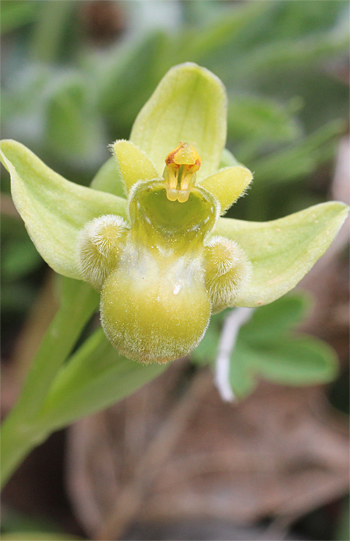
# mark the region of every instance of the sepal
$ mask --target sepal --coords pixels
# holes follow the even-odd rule
[[[81,279],[81,274],[76,256],[78,235],[85,224],[94,218],[107,214],[116,214],[126,219],[126,200],[107,193],[100,192],[68,181],[48,167],[24,145],[12,140],[5,140],[1,142],[0,151],[1,160],[11,175],[11,187],[13,200],[19,213],[24,221],[29,234],[38,251],[46,262],[57,272],[70,278]]]
[[[329,247],[344,221],[348,213],[348,206],[339,202],[329,202],[314,206],[280,219],[268,222],[249,222],[225,218],[219,218],[214,234],[223,236],[238,243],[243,248],[252,265],[252,279],[242,290],[236,300],[237,306],[255,307],[267,304],[279,298],[296,286],[297,284]]]
[[[197,177],[200,181],[218,170],[226,138],[227,123],[226,119],[227,109],[227,98],[225,88],[220,80],[208,70],[193,63],[184,63],[169,70],[159,84],[151,97],[142,109],[136,119],[131,132],[130,140],[145,152],[153,162],[159,174],[164,170],[164,158],[181,142],[186,142],[194,146],[203,160],[202,165]]]

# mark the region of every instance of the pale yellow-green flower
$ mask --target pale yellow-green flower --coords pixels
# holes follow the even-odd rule
[[[273,222],[261,223],[240,221],[220,217],[245,190],[252,178],[250,171],[236,162],[224,147],[226,138],[226,94],[223,85],[211,72],[189,63],[174,67],[163,79],[136,119],[129,141],[117,141],[113,146],[114,155],[103,167],[92,182],[92,189],[70,183],[47,167],[25,147],[13,141],[2,141],[2,161],[11,173],[13,199],[39,252],[52,268],[63,275],[84,280],[101,292],[101,322],[107,337],[126,357],[146,363],[168,361],[189,353],[203,337],[212,313],[230,306],[257,306],[274,301],[294,287],[329,246],[347,214],[347,205],[336,202],[322,204]],[[121,197],[121,185],[127,198]]]

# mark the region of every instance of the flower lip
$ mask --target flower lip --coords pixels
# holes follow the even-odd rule
[[[196,238],[200,241],[214,228],[218,213],[216,200],[210,193],[199,187],[193,187],[190,192],[187,203],[183,205],[174,204],[168,197],[166,181],[155,180],[146,182],[140,182],[136,184],[130,197],[129,212],[132,227],[140,231],[149,231],[149,234],[158,236],[161,242],[167,242],[172,238],[172,242],[189,245],[190,240]]]

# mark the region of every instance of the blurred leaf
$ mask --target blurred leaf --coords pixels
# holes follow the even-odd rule
[[[247,371],[253,374],[281,384],[294,385],[311,385],[329,382],[336,377],[338,369],[336,356],[333,350],[324,342],[310,336],[295,336],[281,335],[278,339],[258,343],[254,347],[245,345],[246,349],[244,359]],[[232,364],[236,362],[234,352],[232,360]]]
[[[11,175],[12,196],[17,209],[25,223],[29,234],[43,258],[57,273],[73,278],[81,278],[77,265],[76,250],[77,237],[81,229],[87,221],[104,214],[114,213],[125,217],[126,209],[126,201],[113,195],[83,187],[68,181],[48,167],[23,145],[14,141],[7,140],[1,142],[1,152],[2,160]]]
[[[40,2],[37,21],[32,33],[31,44],[31,55],[33,60],[37,62],[44,63],[53,62],[58,59],[60,49],[63,44],[64,31],[67,24],[68,24],[77,5],[77,0],[63,1],[52,0],[48,2]]]
[[[55,74],[53,69],[49,66],[28,64],[20,72],[16,72],[10,77],[4,79],[2,94],[2,119],[8,131],[22,138],[28,137],[31,141],[42,138],[43,134],[43,116],[45,107],[47,100],[47,95],[50,90],[50,85],[56,86]]]
[[[343,132],[345,127],[344,122],[340,121],[334,121],[327,124],[316,132],[308,137],[299,141],[292,146],[282,149],[257,161],[250,165],[255,172],[255,182],[266,185],[274,185],[284,182],[290,182],[300,177],[308,175],[315,170],[317,166],[330,159],[333,154],[336,143],[335,136],[339,135]]]
[[[16,242],[8,243],[4,248],[2,254],[2,275],[5,280],[10,281],[16,280],[35,270],[41,264],[42,260],[34,246],[27,237],[27,239],[20,242]]]
[[[235,396],[239,399],[243,398],[251,394],[257,385],[258,381],[254,377],[254,373],[251,369],[250,364],[250,352],[243,341],[237,341],[233,352],[232,352],[230,364],[230,383]]]
[[[273,302],[254,311],[251,318],[247,324],[243,326],[240,332],[240,337],[248,343],[255,342],[269,342],[284,333],[292,327],[300,323],[305,317],[310,307],[310,298],[304,293],[300,293],[294,292],[281,298],[277,301]]]
[[[254,152],[262,148],[268,148],[269,144],[274,143],[279,145],[296,140],[302,134],[302,128],[291,113],[290,108],[270,99],[256,96],[232,96],[229,102],[228,117],[228,137],[236,141],[241,142],[240,149],[240,156],[243,161]]]
[[[107,145],[107,140],[104,133],[102,121],[97,113],[86,82],[78,73],[72,74],[58,79],[53,92],[47,101],[45,134],[47,146],[53,149],[55,153],[70,161],[90,167],[94,166],[99,163]]]
[[[41,533],[50,531],[55,533],[59,533],[54,522],[42,516],[35,516],[23,513],[3,505],[1,525],[2,531],[7,535],[12,534],[19,535],[19,531],[26,535],[36,533]],[[26,540],[26,537],[22,537],[22,541]]]
[[[285,385],[311,385],[327,383],[336,377],[338,369],[337,359],[334,350],[324,342],[308,335],[295,335],[290,332],[292,328],[303,319],[309,302],[307,296],[296,293],[282,298],[269,305],[255,310],[251,318],[240,330],[235,348],[231,355],[230,380],[234,393],[240,398],[250,394],[261,378]]]
[[[266,21],[269,31],[266,33],[266,27],[261,28],[259,39],[271,40],[272,35],[275,40],[296,37],[298,38],[322,30],[327,30],[336,24],[337,19],[348,3],[344,0],[339,0],[335,2],[332,0],[320,1],[293,4],[288,2],[270,2],[271,8],[269,14],[269,21]]]
[[[169,50],[169,37],[162,31],[148,33],[137,40],[131,40],[118,45],[110,51],[102,55],[96,54],[88,59],[87,70],[94,75],[100,110],[108,116],[107,123],[113,122],[120,130],[130,130],[133,121],[141,108],[149,97],[159,80],[173,63],[167,54]],[[117,135],[128,137],[130,132],[123,133],[119,131]],[[167,60],[163,67],[159,66],[165,56]]]
[[[1,5],[1,33],[2,35],[18,28],[30,22],[34,21],[37,15],[38,7],[38,3],[34,0],[28,2],[28,0],[2,0]]]
[[[23,313],[27,311],[31,306],[35,300],[37,293],[33,286],[20,282],[18,283],[12,283],[8,284],[2,289],[1,300],[1,310],[3,314],[8,313]]]
[[[227,43],[239,38],[245,31],[246,27],[250,25],[253,21],[259,20],[262,14],[270,9],[268,2],[253,3],[249,3],[233,6],[214,21],[198,30],[190,31],[186,31],[180,36],[179,40],[182,45],[182,51],[179,52],[179,57],[178,61],[182,62],[186,60],[190,60],[196,62],[203,61],[204,57],[213,53],[224,46]]]
[[[296,66],[300,69],[307,65],[314,64],[319,61],[329,59],[340,53],[346,53],[349,45],[349,34],[347,26],[344,24],[344,28],[332,29],[327,32],[319,32],[318,35],[311,35],[293,40],[276,40],[275,42],[264,45],[262,44],[246,52],[243,62],[238,56],[232,67],[232,73],[235,80],[247,78],[249,80],[258,76],[259,73],[263,73],[265,77],[270,72],[285,71]]]
[[[112,346],[105,336],[102,329],[97,329],[68,361],[56,378],[44,403],[36,422],[41,426],[49,426],[50,430],[65,426],[81,417],[101,410],[131,394],[147,382],[158,376],[167,367],[159,364],[144,365],[129,360],[121,356]]]

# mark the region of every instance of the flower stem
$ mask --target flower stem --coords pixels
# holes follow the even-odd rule
[[[44,428],[37,425],[35,421],[36,416],[60,367],[71,351],[85,325],[98,305],[98,294],[85,283],[78,281],[64,278],[61,302],[60,307],[46,333],[32,365],[18,402],[6,419],[2,428],[2,444],[1,463],[2,483],[5,483],[16,467],[32,448],[46,439],[50,432],[49,426]]]

